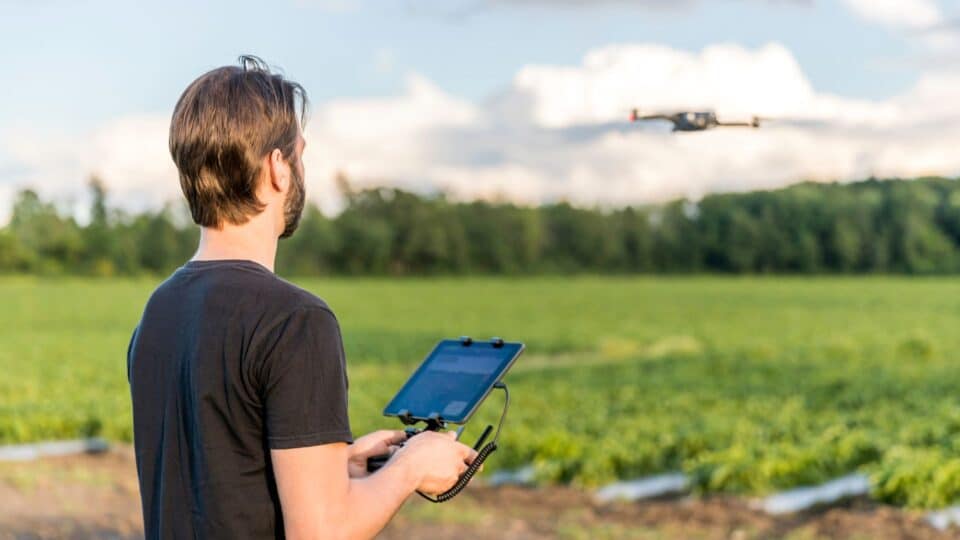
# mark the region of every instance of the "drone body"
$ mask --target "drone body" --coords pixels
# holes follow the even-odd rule
[[[759,128],[761,119],[754,116],[750,122],[720,122],[713,111],[691,112],[679,112],[667,114],[640,115],[638,109],[632,109],[630,118],[632,122],[652,120],[664,120],[673,123],[673,131],[691,132],[704,131],[718,127],[744,127]]]

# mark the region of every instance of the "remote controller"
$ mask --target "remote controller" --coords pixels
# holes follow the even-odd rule
[[[494,430],[494,425],[488,425],[473,447],[477,454],[453,486],[441,494],[428,494],[417,491],[420,496],[434,503],[449,501],[465,488],[482,467],[484,462],[498,447],[499,436],[509,405],[509,393],[505,384],[500,380],[524,349],[523,343],[507,342],[500,338],[492,338],[487,342],[476,342],[467,336],[457,340],[442,340],[411,376],[385,408],[384,415],[398,418],[405,426],[406,440],[424,431],[442,431],[449,425],[460,425],[455,437],[458,442],[468,420],[493,389],[504,390],[504,406],[492,441],[486,442]],[[366,468],[369,473],[374,473],[387,465],[394,453],[389,453],[367,458]],[[411,427],[420,422],[427,424],[422,430]],[[441,380],[450,380],[451,384],[441,384]],[[414,411],[406,407],[415,404]],[[438,392],[438,387],[442,387],[444,392]],[[441,415],[439,411],[450,413]],[[403,442],[395,446],[405,446]]]

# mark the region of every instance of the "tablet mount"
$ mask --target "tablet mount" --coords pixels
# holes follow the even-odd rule
[[[460,478],[449,490],[434,497],[418,491],[419,495],[425,499],[435,503],[445,502],[453,498],[461,492],[480,469],[487,457],[497,449],[501,429],[509,407],[509,393],[507,387],[501,380],[493,384],[493,388],[500,389],[504,391],[504,407],[493,438],[489,443],[483,444],[493,430],[492,424],[486,427],[472,448],[477,452],[477,456]],[[409,426],[405,430],[408,439],[424,431],[440,431],[446,429],[447,423],[437,412],[424,419],[413,417],[408,410],[401,410],[397,416],[403,424]],[[391,456],[389,454],[368,458],[367,468],[368,472],[374,472],[384,466]],[[501,348],[504,344],[504,339],[494,337],[490,342],[494,348]],[[460,338],[461,346],[470,347],[474,342],[472,338],[464,336]],[[413,427],[421,421],[426,424],[421,430]]]

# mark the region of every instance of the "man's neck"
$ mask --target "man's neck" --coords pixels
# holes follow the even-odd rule
[[[242,259],[256,262],[273,272],[274,270],[278,239],[275,231],[261,220],[255,218],[242,225],[235,225],[225,224],[219,229],[208,227],[202,227],[198,249],[192,259],[200,261],[207,260]]]

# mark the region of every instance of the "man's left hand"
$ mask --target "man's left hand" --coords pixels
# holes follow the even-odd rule
[[[398,449],[400,444],[407,440],[406,432],[399,430],[379,430],[355,439],[353,444],[349,445],[348,473],[351,478],[361,478],[370,474],[367,470],[367,458],[385,454],[392,454]]]

